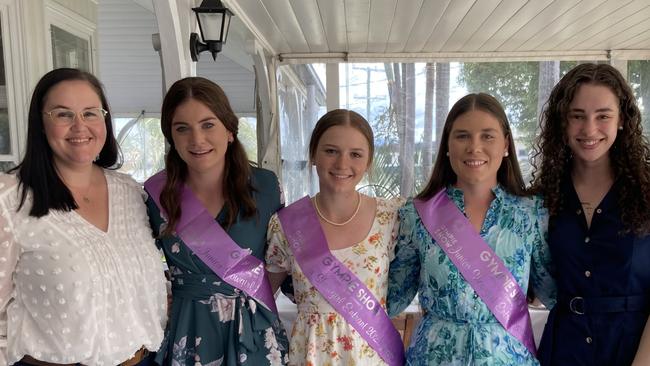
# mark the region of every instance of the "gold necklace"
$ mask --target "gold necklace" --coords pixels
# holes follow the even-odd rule
[[[92,174],[94,173],[91,173],[91,177],[90,182],[88,186],[83,194],[77,193],[77,195],[81,195],[81,200],[86,204],[90,204],[91,202],[89,195],[92,185]],[[68,189],[73,196],[73,199],[75,194],[74,194],[72,189],[70,185],[61,177],[64,183],[68,188]]]
[[[337,223],[330,220],[325,217],[320,210],[318,204],[318,194],[315,198],[314,201],[314,205],[316,210],[319,217],[329,224],[333,225],[334,226],[343,226],[349,223],[355,218],[358,213],[360,209],[361,203],[361,195],[357,190],[358,198],[358,202],[355,210],[351,217],[347,220],[341,223]]]

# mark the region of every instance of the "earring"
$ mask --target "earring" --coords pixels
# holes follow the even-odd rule
[[[509,152],[507,151],[504,152],[504,157],[508,157],[509,156]]]
[[[446,152],[446,156],[449,157],[450,156],[449,152]]]
[[[618,127],[619,132],[620,131],[623,130],[623,126],[621,125],[619,126]]]

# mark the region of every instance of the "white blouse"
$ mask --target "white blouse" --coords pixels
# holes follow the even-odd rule
[[[105,169],[109,200],[109,224],[107,232],[103,232],[73,211],[67,212],[50,210],[49,214],[38,219],[28,216],[32,203],[30,195],[18,213],[19,191],[15,175],[0,174],[0,365],[12,364],[27,355],[46,362],[59,363],[79,362],[86,365],[115,365],[128,359],[142,346],[156,352],[161,344],[166,318],[166,290],[161,255],[154,244],[143,198],[145,193],[137,183],[126,175]]]

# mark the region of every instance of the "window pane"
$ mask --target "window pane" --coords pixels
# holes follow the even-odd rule
[[[257,124],[257,119],[254,117],[240,117],[239,120],[238,138],[243,145],[247,154],[248,160],[255,162],[257,161],[257,136],[256,132]]]
[[[365,63],[340,65],[340,85],[341,107],[354,110],[368,119],[375,134],[375,154],[372,170],[358,188],[365,193],[388,197],[396,195],[411,196],[420,191],[428,180],[439,148],[439,141],[448,111],[455,102],[468,93],[482,92],[491,94],[502,103],[512,128],[524,180],[528,182],[531,168],[529,161],[534,139],[537,134],[539,113],[554,85],[576,62],[547,61],[543,62],[420,63]]]
[[[650,60],[636,60],[628,62],[628,80],[635,94],[642,113],[643,132],[645,136],[650,136]]]
[[[114,122],[118,143],[122,152],[124,161],[120,171],[130,175],[139,182],[143,182],[151,176],[164,168],[165,140],[160,128],[160,120],[156,118],[147,118],[139,117],[135,119],[123,118],[115,118]]]
[[[54,68],[68,67],[81,69],[87,71],[91,71],[90,64],[90,48],[89,41],[72,34],[53,25],[51,26],[52,48],[53,62]]]
[[[0,154],[12,154],[10,135],[10,125],[8,115],[6,84],[4,61],[4,53],[2,45],[2,35],[0,27]]]

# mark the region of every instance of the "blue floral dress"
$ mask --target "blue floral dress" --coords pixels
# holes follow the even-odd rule
[[[288,339],[277,315],[268,310],[252,298],[225,282],[197,257],[192,252],[178,236],[166,236],[157,240],[157,244],[164,252],[171,273],[173,301],[164,340],[156,360],[159,364],[175,366],[241,366],[285,365],[287,361]],[[266,248],[266,232],[269,219],[281,206],[279,186],[276,176],[268,170],[252,168],[251,183],[255,189],[252,193],[257,207],[257,216],[246,219],[240,217],[226,232],[240,247],[250,249],[255,257],[263,261]],[[147,204],[152,228],[156,236],[162,231],[166,223],[155,203],[149,197]],[[227,216],[225,207],[216,219],[222,226]]]
[[[423,320],[419,323],[407,353],[407,365],[463,365],[482,366],[513,365],[538,365],[536,358],[515,338],[506,331],[463,277],[441,248],[437,245],[423,225],[411,199],[399,211],[400,225],[395,257],[390,266],[388,302],[389,315],[395,316],[405,309],[417,293],[424,313]],[[525,293],[528,288],[530,280],[536,295],[548,306],[554,301],[555,286],[550,274],[551,257],[545,239],[548,215],[543,208],[541,199],[534,197],[519,197],[509,194],[498,185],[493,190],[495,197],[489,208],[481,230],[480,235],[504,262]],[[446,192],[461,211],[465,213],[463,191],[449,187]]]

